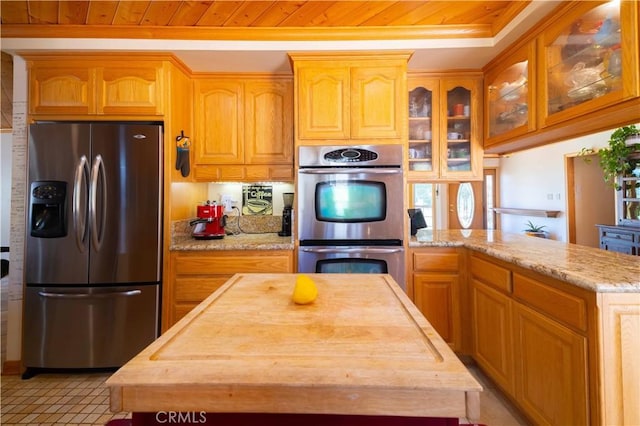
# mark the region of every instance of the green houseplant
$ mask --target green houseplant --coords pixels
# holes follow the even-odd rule
[[[617,129],[611,134],[608,142],[608,146],[597,151],[599,158],[599,166],[603,169],[605,181],[606,181],[617,190],[621,189],[616,180],[619,175],[626,175],[632,170],[638,162],[638,158],[633,158],[632,154],[640,150],[640,142],[633,143],[629,143],[628,139],[640,135],[640,129],[637,129],[635,125],[629,125]]]
[[[526,228],[523,230],[527,235],[534,236],[542,238],[546,238],[547,234],[546,231],[542,230],[547,226],[543,225],[537,225],[533,224],[529,219],[526,224]]]

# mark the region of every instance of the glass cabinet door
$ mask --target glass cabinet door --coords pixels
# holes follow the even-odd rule
[[[435,175],[437,172],[437,166],[434,161],[438,153],[437,140],[438,142],[437,128],[434,127],[434,123],[437,123],[438,112],[437,97],[437,81],[428,81],[409,82],[409,112],[408,117],[409,129],[408,133],[409,141],[408,152],[409,160],[409,170],[418,172],[422,175]]]
[[[458,86],[446,91],[447,105],[447,121],[446,136],[446,149],[443,155],[443,159],[446,155],[446,160],[443,164],[443,174],[450,172],[464,172],[472,170],[471,117],[471,90],[464,87]]]
[[[567,23],[565,27],[545,48],[545,55],[547,87],[547,116],[555,114],[615,92],[621,93],[624,61],[621,40],[620,1],[612,1],[587,10]]]
[[[485,89],[485,145],[491,145],[507,138],[511,138],[522,135],[535,129],[535,107],[533,93],[529,86],[529,75],[534,73],[532,60],[535,54],[535,43],[529,43],[514,52],[487,71],[485,77],[486,84]]]

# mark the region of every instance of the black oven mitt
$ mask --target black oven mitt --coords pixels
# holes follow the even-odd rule
[[[180,135],[176,137],[176,146],[177,150],[176,161],[176,170],[180,170],[183,177],[187,177],[190,172],[190,161],[189,156],[190,138],[186,136],[185,137],[183,131]]]
[[[177,148],[176,169],[181,171],[181,176],[186,177],[189,175],[190,171],[189,148]]]

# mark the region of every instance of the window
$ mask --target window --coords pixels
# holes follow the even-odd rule
[[[412,185],[412,195],[413,207],[421,209],[427,225],[427,228],[434,229],[434,202],[435,198],[434,193],[435,189],[435,185],[430,183],[417,183]]]

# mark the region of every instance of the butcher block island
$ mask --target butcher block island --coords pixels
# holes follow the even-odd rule
[[[313,303],[298,306],[291,300],[297,274],[236,274],[230,280],[108,379],[112,410],[134,412],[134,426],[137,413],[177,412],[220,413],[265,413],[295,415],[375,416],[378,420],[393,419],[395,425],[404,418],[425,418],[419,424],[458,424],[459,417],[477,421],[479,413],[479,394],[482,388],[391,277],[386,274],[308,274],[316,284],[319,294]],[[438,418],[449,418],[447,423],[435,422]]]

